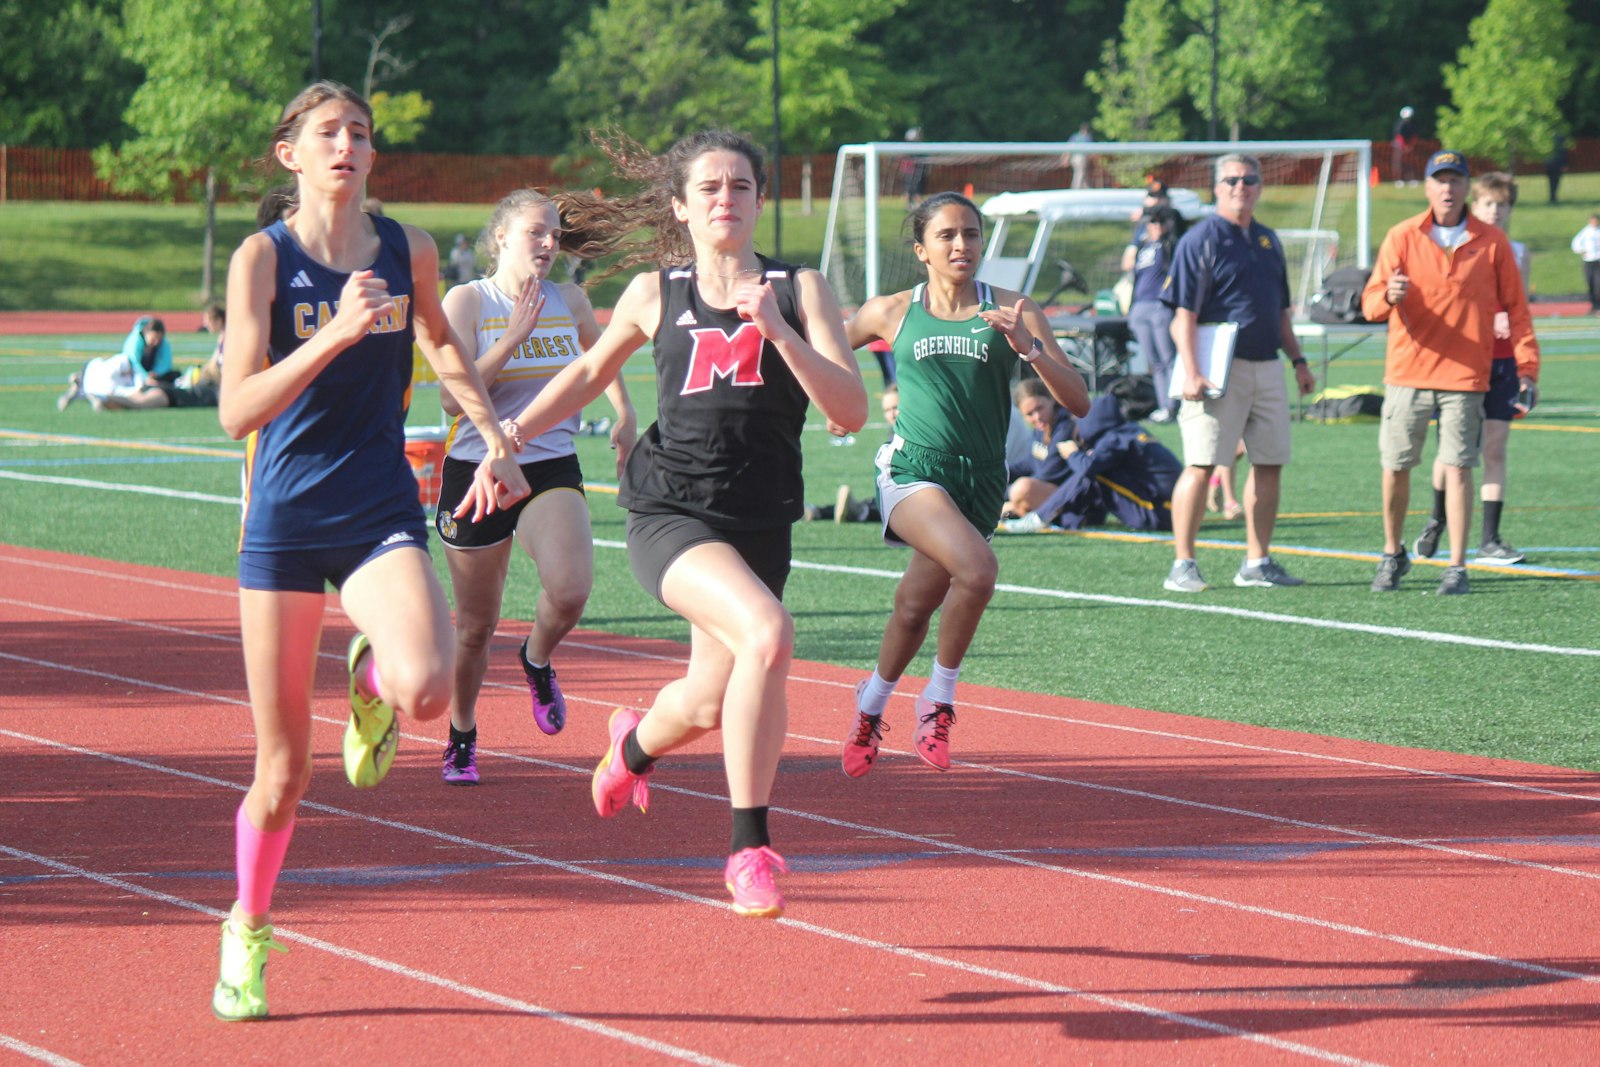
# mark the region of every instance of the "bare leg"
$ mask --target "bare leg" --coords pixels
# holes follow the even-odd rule
[[[1268,556],[1279,507],[1282,467],[1277,465],[1252,465],[1245,487],[1245,509],[1248,552],[1251,558],[1260,559]]]
[[[1213,466],[1186,466],[1175,485],[1171,507],[1174,531],[1174,541],[1176,560],[1195,560],[1197,537],[1203,514],[1207,487]]]
[[[1384,543],[1384,554],[1395,555],[1402,551],[1405,519],[1409,504],[1410,470],[1394,471],[1384,469],[1382,473],[1382,488]]]
[[[934,611],[941,613],[936,661],[951,669],[961,665],[994,590],[999,568],[992,549],[943,490],[924,489],[897,504],[890,518],[892,529],[915,550],[896,589],[894,606],[884,632],[877,668],[879,676],[889,682],[899,678],[926,638]]]
[[[536,564],[540,585],[534,626],[528,642],[528,657],[535,663],[548,663],[556,646],[579,622],[593,586],[594,566],[593,542],[587,503],[582,494],[565,489],[543,493],[528,505],[518,522],[517,537]]]
[[[1445,471],[1445,482],[1447,527],[1450,539],[1450,566],[1465,566],[1467,541],[1472,512],[1472,474],[1470,468],[1446,466]]]
[[[309,785],[312,772],[311,749],[311,704],[324,607],[323,594],[240,590],[241,629],[256,742],[254,777],[243,804],[251,825],[264,832],[280,831],[290,826],[298,804]],[[267,914],[240,913],[240,919],[250,929],[258,929],[268,922]]]
[[[475,708],[487,667],[491,643],[498,623],[512,544],[509,539],[503,543],[479,549],[465,550],[446,548],[445,553],[449,567],[456,604],[455,661],[451,723],[458,731],[467,732],[476,726]]]
[[[637,739],[643,751],[659,757],[720,726],[731,802],[736,809],[768,805],[787,726],[786,680],[793,649],[793,623],[787,611],[729,544],[708,542],[686,550],[667,570],[662,589],[664,602],[693,625],[689,673],[663,689],[637,729]]]
[[[368,635],[381,684],[380,696],[392,707],[422,722],[448,712],[454,675],[454,629],[446,599],[426,551],[409,547],[393,550],[370,561],[349,577],[342,591],[343,608],[357,628]]]

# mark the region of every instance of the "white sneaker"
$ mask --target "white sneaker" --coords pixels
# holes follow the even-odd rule
[[[1165,589],[1176,592],[1195,593],[1206,590],[1208,586],[1201,574],[1195,560],[1177,560],[1163,583]]]
[[[1038,511],[1033,511],[1022,517],[1000,521],[998,525],[998,531],[1007,534],[1033,534],[1042,532],[1047,528]]]

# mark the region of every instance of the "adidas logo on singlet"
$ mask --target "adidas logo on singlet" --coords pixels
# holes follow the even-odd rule
[[[300,288],[313,287],[313,283],[309,278],[303,268],[290,280],[289,287],[294,288]]]
[[[686,309],[679,317],[676,321],[675,325],[680,326],[693,326],[698,325],[697,319],[693,316],[692,310]]]

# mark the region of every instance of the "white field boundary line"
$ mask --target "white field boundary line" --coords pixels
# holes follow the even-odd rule
[[[361,964],[411,980],[443,989],[458,995],[579,1029],[596,1036],[612,1039],[681,1061],[713,1067],[730,1067],[724,1061],[587,1019],[487,990],[275,925],[272,933],[280,940],[312,948],[350,962]],[[0,853],[64,874],[88,880],[103,886],[155,900],[176,908],[197,912],[218,921],[228,919],[228,912],[114,876],[100,873],[11,847],[0,842]]]
[[[1295,749],[1277,747],[1067,716],[1047,714],[985,703],[963,701],[963,707],[1064,725],[1149,736],[1169,740],[1255,752],[1454,781],[1531,794],[1600,804],[1600,795],[1575,793],[1478,776]],[[110,622],[185,637],[241,645],[239,637],[204,632],[1,597],[0,604],[101,622]],[[608,654],[686,665],[688,658],[622,648],[570,638],[563,641],[566,646]],[[851,684],[791,673],[788,680],[849,691]],[[617,705],[615,700],[568,695],[568,701],[609,708]],[[521,693],[522,687],[513,683],[500,683],[485,679],[483,687]],[[180,590],[189,588],[172,583],[137,579],[153,585]],[[344,663],[341,653],[319,653],[320,658]],[[349,622],[331,603],[326,613]],[[909,694],[897,692],[892,697],[901,700],[914,700]],[[818,740],[793,733],[786,735],[810,742]],[[210,694],[193,694],[211,700]],[[222,595],[216,590],[198,590]],[[1004,768],[990,768],[1005,774]]]
[[[0,479],[130,493],[206,503],[214,503],[239,506],[242,500],[237,496],[227,497],[158,487],[104,482],[61,476],[42,476],[11,470],[0,469]]]
[[[812,812],[774,806],[774,812],[858,833],[921,845],[925,848],[1084,879],[1354,936],[1373,939],[1450,957],[1488,963],[1544,976],[1600,984],[1600,974],[1585,974],[1378,931],[1334,921],[1034,859],[1008,852],[982,849],[882,827],[837,819]],[[515,850],[422,827],[302,800],[302,806],[488,851],[682,899],[725,907],[724,903]],[[246,786],[149,762],[0,728],[1,736],[244,792]],[[589,777],[591,768],[523,756],[518,761]],[[663,787],[665,791],[726,805],[727,796],[680,787]],[[119,680],[124,684],[150,686],[174,693],[183,690],[101,672],[82,672]],[[1,653],[0,657],[70,671],[74,668]],[[313,715],[314,721],[343,726],[343,720]],[[432,740],[405,734],[410,740],[428,743]],[[226,703],[243,706],[244,701],[224,698]]]
[[[777,924],[805,933],[1022,988],[1068,997],[1217,1035],[1232,1037],[1330,1063],[1363,1065],[1371,1062],[1277,1037],[1223,1025],[1204,1018],[1166,1010],[1124,998],[1104,995],[788,918],[782,918]],[[700,1063],[720,1062],[583,1019],[509,998],[275,926],[275,936],[464,995],[536,1015]],[[441,831],[302,800],[301,807],[427,837],[461,847],[484,850],[516,860],[725,911],[726,901],[711,899],[509,847],[482,842]],[[1,853],[129,893],[137,894],[220,920],[227,918],[227,912],[113,876],[95,872],[0,844]],[[121,756],[1,730],[0,734],[134,767],[242,792],[247,788],[228,781]]]
[[[4,1048],[57,1067],[82,1067],[78,1062],[42,1048],[37,1047],[5,1034],[0,1034],[0,1048]]]
[[[1106,594],[1085,593],[997,582],[996,592],[1050,599],[1216,615],[1253,621],[1277,623],[1468,647],[1580,657],[1600,658],[1600,648],[1564,646],[1476,637],[1468,635],[1301,616],[1218,605]],[[206,494],[30,475],[0,469],[0,478],[101,488],[130,492],[147,492],[166,497],[239,505],[239,499]],[[792,560],[794,569],[898,581],[903,572],[890,569],[861,567]],[[596,538],[592,543],[597,547],[626,550],[625,542]],[[31,562],[0,556],[0,562]]]

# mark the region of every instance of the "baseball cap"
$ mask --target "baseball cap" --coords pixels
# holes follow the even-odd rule
[[[1465,176],[1470,175],[1466,157],[1460,153],[1452,150],[1444,149],[1434,153],[1427,162],[1425,169],[1425,176],[1432,177],[1443,171],[1453,171]]]
[[[1400,110],[1400,116],[1403,118],[1409,118],[1413,116],[1414,112],[1413,108],[1409,106],[1403,106]]]

